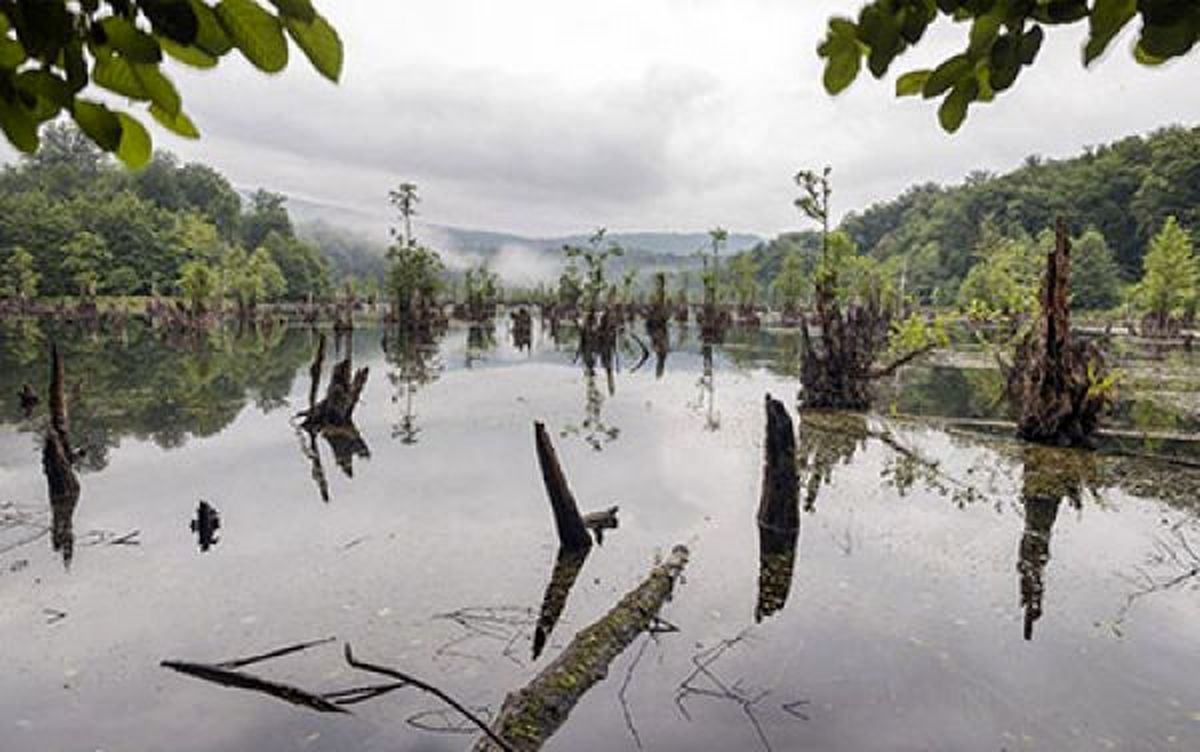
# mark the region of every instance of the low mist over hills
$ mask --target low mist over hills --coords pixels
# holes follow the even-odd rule
[[[418,223],[414,230],[417,238],[437,249],[451,272],[486,263],[507,284],[530,285],[555,283],[563,268],[563,245],[586,246],[590,233],[561,236],[536,238],[501,232]],[[386,267],[384,258],[389,241],[386,218],[366,211],[298,198],[289,197],[287,205],[301,236],[316,243],[330,262],[336,276],[382,276]],[[710,244],[707,232],[646,232],[609,232],[606,238],[623,246],[627,255],[612,264],[617,274],[633,268],[644,272],[688,270],[699,265],[694,253]],[[726,248],[729,254],[753,248],[763,242],[763,238],[748,233],[731,233]]]

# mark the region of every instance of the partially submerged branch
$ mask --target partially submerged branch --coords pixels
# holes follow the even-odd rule
[[[535,441],[538,460],[547,494],[552,508],[561,547],[568,550],[585,551],[591,547],[592,540],[560,466],[555,450],[542,422],[535,422]]]

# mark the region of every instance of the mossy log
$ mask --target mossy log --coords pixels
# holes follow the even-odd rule
[[[1047,255],[1047,265],[1041,289],[1041,306],[1039,328],[1030,333],[1019,343],[1008,375],[1007,392],[1016,414],[1018,435],[1025,440],[1041,443],[1068,446],[1088,445],[1112,399],[1111,390],[1094,388],[1105,379],[1107,371],[1103,354],[1093,342],[1074,340],[1071,335],[1069,294],[1070,246],[1064,220],[1058,217],[1054,250]]]
[[[563,652],[525,687],[507,696],[492,727],[494,732],[514,749],[523,752],[538,750],[567,721],[569,714],[590,688],[605,678],[611,663],[639,636],[652,628],[659,612],[671,596],[676,582],[688,562],[688,549],[681,545],[675,547],[665,561],[654,568],[645,580],[599,620],[579,632]],[[487,738],[478,740],[474,752],[495,752],[501,748]]]
[[[552,443],[544,425],[540,422],[535,422],[535,442],[538,460],[547,494],[552,508],[561,548],[570,551],[587,551],[592,546],[592,539],[562,470]]]

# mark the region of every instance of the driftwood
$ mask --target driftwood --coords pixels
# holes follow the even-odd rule
[[[591,548],[592,540],[562,471],[554,448],[542,422],[534,422],[535,441],[538,460],[547,494],[552,508],[561,548],[576,551],[585,551]]]
[[[1112,399],[1111,390],[1094,388],[1105,378],[1107,371],[1103,354],[1092,341],[1073,340],[1070,329],[1069,264],[1070,245],[1064,220],[1059,216],[1056,225],[1056,246],[1048,256],[1041,292],[1040,325],[1019,343],[1007,381],[1007,393],[1017,415],[1018,435],[1024,439],[1040,443],[1075,446],[1088,445]]]
[[[799,482],[796,464],[796,444],[793,423],[783,404],[767,394],[766,399],[766,437],[762,487],[758,517],[760,545],[760,568],[758,598],[755,614],[757,622],[783,608],[790,592],[800,526],[799,511]]]
[[[609,666],[639,635],[652,629],[658,613],[671,596],[675,583],[688,562],[688,550],[683,546],[676,546],[666,560],[654,568],[645,580],[619,602],[603,617],[577,634],[564,651],[525,687],[508,695],[492,727],[494,733],[505,741],[509,748],[523,752],[538,750],[566,721],[571,711],[589,689],[607,676]],[[506,748],[489,738],[480,740],[474,747],[476,752],[490,752]]]

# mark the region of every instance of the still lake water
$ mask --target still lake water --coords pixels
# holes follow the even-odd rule
[[[134,325],[121,336],[62,331],[73,437],[83,448],[82,495],[72,515],[51,513],[39,458],[43,411],[23,420],[13,395],[22,383],[45,384],[47,328],[0,328],[0,747],[4,752],[461,750],[473,743],[428,695],[403,690],[355,707],[353,716],[325,716],[257,694],[209,684],[159,668],[163,659],[216,662],[328,636],[353,645],[358,657],[415,673],[483,713],[530,679],[582,628],[600,616],[677,542],[691,547],[691,564],[662,616],[679,630],[638,639],[547,745],[553,750],[1194,750],[1200,748],[1200,605],[1195,588],[1200,542],[1200,472],[1180,464],[1036,449],[897,414],[992,418],[996,378],[976,352],[908,371],[882,395],[879,417],[805,416],[798,429],[805,513],[794,555],[770,556],[761,570],[757,512],[766,392],[794,403],[794,331],[736,333],[709,353],[679,331],[662,368],[631,346],[612,376],[586,369],[535,327],[531,351],[515,349],[503,322],[491,337],[456,326],[433,348],[382,347],[381,332],[359,329],[350,348],[371,373],[356,417],[363,444],[313,447],[293,427],[293,415],[307,405],[313,334],[299,328],[176,346]],[[532,638],[557,551],[555,534],[533,448],[532,421],[545,421],[583,512],[620,505],[620,525],[590,552],[542,657],[531,659]],[[1200,362],[1176,355],[1135,363],[1130,372],[1183,374],[1174,388],[1125,393],[1123,425],[1193,431],[1185,378]],[[332,643],[249,670],[320,692],[364,683]],[[203,551],[189,525],[202,498],[221,513],[217,541]]]

